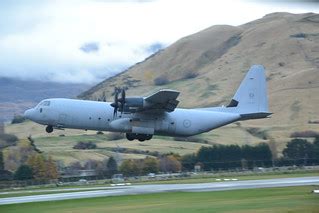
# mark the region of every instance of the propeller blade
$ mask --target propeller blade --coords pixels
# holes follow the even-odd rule
[[[119,95],[120,89],[116,87],[114,89],[114,101],[115,102],[111,103],[111,105],[114,109],[113,114],[113,118],[114,118],[116,117],[119,106],[119,101],[120,101],[118,97]]]
[[[121,114],[123,113],[125,104],[125,97],[126,95],[125,90],[126,89],[122,88],[121,93],[121,98],[120,102],[121,104],[120,108]]]
[[[117,109],[118,108],[114,107],[113,115],[113,119],[116,117],[117,113]]]
[[[105,91],[103,91],[102,96],[102,101],[105,102],[106,102],[106,96]]]

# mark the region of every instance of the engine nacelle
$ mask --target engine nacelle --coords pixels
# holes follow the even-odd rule
[[[131,119],[127,118],[120,118],[122,119],[118,119],[113,121],[109,124],[111,128],[115,130],[116,131],[130,131],[132,130]]]
[[[127,107],[142,108],[144,107],[144,98],[140,97],[128,97],[130,98],[125,98],[125,106]]]

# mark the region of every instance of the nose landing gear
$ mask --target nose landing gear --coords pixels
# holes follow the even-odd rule
[[[50,125],[48,125],[45,130],[46,130],[47,133],[52,133],[53,131],[53,127]]]
[[[127,133],[126,132],[126,137],[129,141],[133,141],[135,139],[139,140],[140,142],[144,142],[143,141],[152,139],[152,136],[154,135],[143,134]]]

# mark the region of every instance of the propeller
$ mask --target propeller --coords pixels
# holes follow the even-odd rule
[[[122,88],[115,87],[114,90],[114,102],[110,105],[114,108],[113,117],[114,118],[115,118],[117,114],[117,111],[120,111],[121,113],[122,114],[124,110],[125,103],[125,99],[126,93],[125,95],[125,90],[126,89]],[[121,96],[119,99],[119,95],[121,92]]]
[[[126,95],[125,90],[126,89],[122,88],[121,93],[121,99],[118,101],[121,103],[120,108],[121,115],[123,113],[126,99],[125,98]]]
[[[103,91],[101,101],[106,102],[106,96],[105,91]]]

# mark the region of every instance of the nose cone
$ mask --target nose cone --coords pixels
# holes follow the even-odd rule
[[[30,119],[31,117],[31,113],[32,109],[29,109],[25,111],[23,116],[25,117],[23,118]]]

